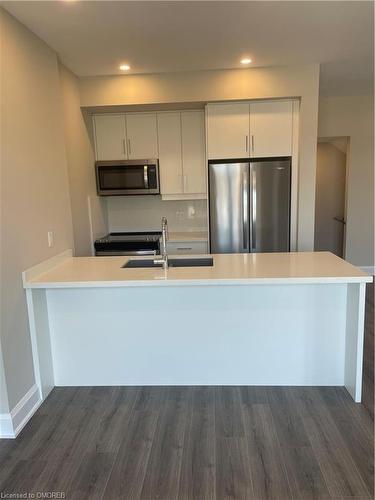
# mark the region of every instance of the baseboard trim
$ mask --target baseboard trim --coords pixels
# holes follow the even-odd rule
[[[361,270],[366,273],[373,276],[375,275],[375,266],[360,266]]]
[[[34,414],[40,405],[41,401],[40,395],[38,387],[34,384],[26,394],[20,400],[10,413],[0,415],[0,438],[16,438],[23,428]]]

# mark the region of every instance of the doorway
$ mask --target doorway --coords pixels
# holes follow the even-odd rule
[[[333,137],[329,138],[319,138],[317,148],[316,194],[315,205],[315,224],[314,247],[314,251],[329,251],[340,257],[345,258],[346,200],[347,170],[348,148],[349,144],[348,137]]]

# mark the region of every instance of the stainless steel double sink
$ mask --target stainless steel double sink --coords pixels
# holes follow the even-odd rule
[[[196,258],[169,258],[168,263],[169,267],[213,267],[213,257],[198,257]],[[162,263],[155,263],[153,259],[130,259],[121,267],[126,268],[162,268]]]

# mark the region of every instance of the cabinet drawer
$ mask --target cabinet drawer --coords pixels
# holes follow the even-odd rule
[[[173,255],[174,254],[206,254],[208,250],[208,246],[206,241],[183,241],[179,242],[173,241],[168,241],[167,244],[168,253]]]

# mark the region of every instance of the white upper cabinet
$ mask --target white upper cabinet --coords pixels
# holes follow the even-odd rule
[[[292,101],[260,101],[250,103],[250,157],[292,156]]]
[[[207,137],[208,159],[223,159],[257,157],[292,156],[293,101],[282,100],[277,101],[267,100],[269,101],[253,101],[241,103],[207,104]]]
[[[129,159],[147,159],[158,158],[157,124],[156,121],[156,113],[134,113],[126,115],[127,146]]]
[[[185,111],[181,113],[181,131],[183,178],[184,194],[206,193],[206,166],[205,143],[205,116],[203,111]]]
[[[125,122],[125,115],[103,114],[103,115],[94,115],[95,144],[96,154],[96,160],[116,160],[127,159],[126,135]]]
[[[159,153],[160,179],[161,185],[161,190],[162,194],[179,194],[183,193],[182,160],[181,137],[181,118],[179,112],[167,112],[163,113],[158,113],[157,118]]]
[[[249,102],[243,103],[220,103],[208,104],[207,109],[207,136],[208,158],[211,159],[241,158],[249,156]]]
[[[95,138],[96,160],[146,159],[159,158],[161,189],[161,194],[174,199],[206,198],[205,114],[201,109],[200,110],[178,111],[150,113],[105,114],[93,116]]]

